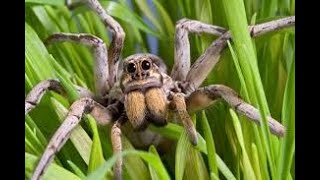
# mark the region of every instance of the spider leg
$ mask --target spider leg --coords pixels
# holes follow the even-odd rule
[[[108,56],[107,48],[104,42],[99,38],[95,36],[89,34],[81,33],[75,34],[77,33],[57,33],[50,35],[45,41],[46,44],[49,44],[57,42],[71,42],[86,45],[93,48],[95,58],[94,67],[95,87],[97,94],[103,97],[105,96],[112,86],[113,85],[112,80],[112,76],[108,76],[110,71],[114,71],[114,66],[108,66],[107,54]]]
[[[73,103],[71,106],[67,116],[63,122],[53,136],[49,142],[39,162],[32,175],[31,180],[38,180],[43,173],[46,168],[52,160],[56,151],[57,153],[69,138],[71,132],[81,120],[84,114],[92,113],[91,114],[94,118],[99,119],[104,118],[102,123],[109,123],[113,117],[113,113],[111,109],[105,108],[90,98],[81,98]],[[100,116],[95,116],[98,114]]]
[[[189,136],[190,142],[194,145],[196,145],[198,143],[197,132],[193,123],[188,113],[187,109],[184,95],[181,93],[172,93],[172,100],[170,104],[170,108],[176,113],[181,121],[182,121],[183,125],[187,132],[188,138]]]
[[[188,20],[183,20],[179,21],[176,27],[175,48],[175,63],[171,74],[174,80],[186,81],[187,85],[183,88],[187,95],[199,87],[213,68],[217,62],[218,62],[222,52],[225,48],[227,44],[227,40],[230,40],[231,36],[230,32],[220,27],[206,24],[198,21]],[[190,68],[190,46],[188,38],[188,32],[207,33],[219,36],[205,51],[195,62]],[[269,32],[293,26],[295,23],[295,16],[294,16],[284,18],[248,27],[251,36],[254,37],[262,35]]]
[[[206,33],[214,35],[219,36],[226,32],[226,29],[216,26],[207,24],[199,21],[186,19],[182,19],[177,22],[175,35],[174,64],[172,69],[171,76],[174,80],[178,80],[183,81],[185,80],[190,68],[190,45],[188,37],[189,33]]]
[[[112,86],[115,81],[115,71],[114,64],[118,62],[120,55],[122,51],[125,37],[125,33],[123,29],[119,23],[109,15],[107,14],[105,10],[101,5],[98,0],[87,0],[87,3],[90,8],[97,13],[97,14],[100,18],[104,24],[105,26],[110,28],[112,33],[112,40],[109,48],[108,51],[109,69],[110,69],[109,73],[110,79],[110,83]]]
[[[64,96],[66,95],[65,91],[59,81],[52,79],[48,79],[50,80],[44,80],[37,84],[28,94],[25,100],[25,114],[27,114],[29,112],[34,108],[40,103],[41,99],[45,92],[49,90],[57,93]],[[80,95],[80,97],[93,97],[93,94],[88,90],[84,88],[79,86],[75,86]]]
[[[26,114],[38,105],[42,97],[47,90],[51,90],[56,92],[60,94],[64,94],[64,91],[60,83],[56,80],[44,80],[37,84],[28,94],[25,100],[25,114]]]
[[[247,117],[255,123],[260,124],[261,122],[261,117],[258,109],[242,100],[236,92],[230,88],[226,86],[222,85],[209,85],[211,86],[203,87],[198,89],[189,95],[186,100],[188,112],[194,112],[205,108],[209,106],[214,103],[217,99],[221,98],[226,102],[239,113]],[[285,133],[285,129],[284,126],[270,116],[267,117],[268,124],[272,134],[283,137]]]
[[[121,153],[122,149],[121,132],[121,128],[120,130],[121,125],[125,122],[124,116],[120,116],[120,118],[112,125],[111,132],[111,140],[114,154],[118,154]],[[122,168],[123,160],[122,156],[119,156],[117,160],[113,170],[114,172],[114,176],[116,180],[121,180],[122,178]]]

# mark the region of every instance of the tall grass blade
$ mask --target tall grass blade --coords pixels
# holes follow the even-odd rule
[[[279,157],[280,161],[278,161],[278,169],[279,167],[278,175],[278,179],[288,179],[290,175],[290,170],[292,163],[294,155],[295,147],[295,61],[293,61],[290,68],[289,75],[286,86],[285,91],[283,107],[282,113],[283,111],[282,117],[285,127],[287,127],[286,132],[286,136],[282,140],[281,149]]]

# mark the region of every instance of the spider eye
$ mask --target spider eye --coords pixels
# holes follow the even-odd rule
[[[150,62],[145,60],[144,60],[141,65],[143,70],[149,70],[151,66]]]
[[[136,71],[136,65],[133,63],[129,63],[127,66],[127,71],[130,73],[132,73]]]

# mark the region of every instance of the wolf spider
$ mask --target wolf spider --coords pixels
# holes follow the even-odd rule
[[[90,113],[101,125],[112,124],[111,133],[111,138],[114,154],[122,152],[121,135],[121,126],[129,120],[132,129],[143,133],[150,123],[159,126],[166,126],[170,114],[174,114],[182,123],[192,144],[197,145],[197,133],[189,114],[207,108],[219,99],[223,100],[238,112],[259,125],[261,121],[259,110],[242,100],[235,91],[225,85],[211,85],[199,88],[202,83],[218,61],[221,54],[231,36],[229,31],[220,27],[203,23],[195,20],[183,19],[177,22],[175,35],[174,64],[170,76],[166,71],[166,66],[160,58],[151,54],[136,54],[125,58],[121,64],[119,59],[123,46],[125,34],[120,24],[107,14],[97,0],[88,0],[89,7],[96,12],[106,26],[112,30],[112,40],[109,50],[101,39],[89,34],[55,33],[46,40],[47,44],[58,42],[73,42],[93,47],[95,59],[94,69],[96,93],[92,93],[88,90],[78,87],[81,98],[72,104],[65,120],[54,134],[46,148],[37,166],[34,171],[31,179],[39,179],[53,158],[55,153],[60,150],[69,137],[72,130],[80,121],[84,115]],[[25,101],[25,110],[26,114],[39,103],[43,94],[48,90],[52,90],[63,95],[65,91],[58,80],[45,80],[36,85],[28,94]],[[219,36],[190,67],[190,47],[188,37],[188,33],[204,33]],[[295,25],[295,17],[293,16],[249,27],[250,35],[254,37],[272,31]],[[285,128],[278,122],[268,115],[267,119],[269,127],[272,133],[278,136],[285,135]],[[120,156],[115,164],[114,173],[116,179],[121,179],[122,169],[122,159]],[[155,142],[142,139],[142,144],[150,144]]]

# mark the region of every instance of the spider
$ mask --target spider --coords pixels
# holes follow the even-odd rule
[[[103,41],[98,37],[88,34],[56,33],[46,39],[47,44],[58,42],[73,42],[93,47],[95,59],[94,69],[96,92],[95,94],[84,88],[78,87],[81,98],[72,103],[67,116],[62,124],[54,134],[46,148],[37,166],[34,171],[31,179],[39,179],[53,158],[55,153],[60,150],[69,137],[72,130],[80,121],[85,114],[90,114],[102,125],[111,124],[111,140],[114,154],[122,152],[121,135],[121,127],[125,124],[129,125],[133,130],[143,134],[150,123],[159,126],[165,126],[173,115],[182,122],[191,143],[196,146],[198,139],[196,129],[189,115],[208,107],[219,99],[223,100],[238,112],[257,123],[261,121],[259,110],[242,100],[234,90],[224,85],[211,85],[204,87],[199,87],[217,62],[229,39],[231,39],[230,32],[223,28],[194,20],[184,19],[177,22],[175,36],[175,61],[171,73],[167,73],[167,69],[162,59],[158,56],[146,53],[134,54],[119,62],[125,36],[125,34],[120,24],[109,15],[105,11],[97,0],[88,0],[87,4],[99,16],[106,26],[112,30],[112,42],[108,49]],[[59,81],[51,79],[40,82],[28,94],[25,101],[25,110],[26,114],[38,105],[42,96],[48,89],[64,95],[64,89]],[[195,62],[191,67],[190,61],[190,47],[188,37],[188,33],[205,33],[219,36]],[[294,25],[296,17],[289,17],[249,27],[251,36],[257,36],[272,31]],[[285,128],[277,121],[268,115],[267,119],[269,127],[273,134],[282,137],[285,133]],[[114,171],[115,179],[122,179],[122,160],[120,156],[115,164]],[[142,139],[140,144],[152,144],[154,140]]]

